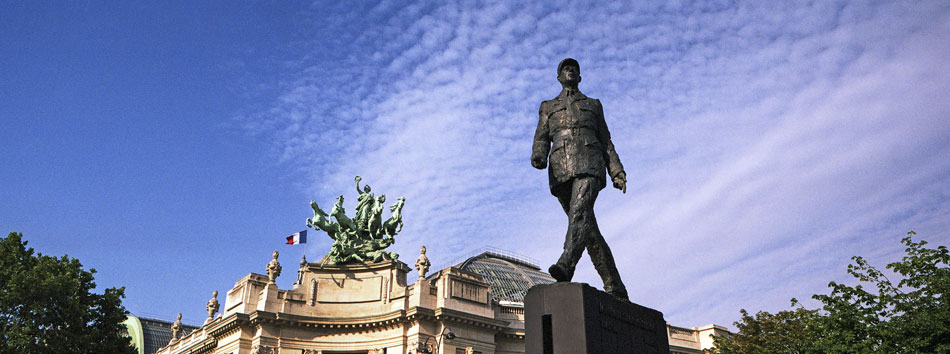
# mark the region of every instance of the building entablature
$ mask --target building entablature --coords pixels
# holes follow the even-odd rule
[[[241,278],[227,294],[222,316],[208,321],[201,328],[171,343],[158,352],[163,354],[198,353],[227,353],[244,354],[264,348],[308,351],[356,351],[386,349],[386,353],[414,353],[418,347],[438,343],[447,352],[461,344],[478,345],[487,350],[492,347],[492,338],[498,336],[518,338],[519,333],[508,328],[510,321],[495,318],[494,302],[488,297],[489,286],[479,275],[454,268],[442,270],[428,281],[423,279],[413,284],[406,284],[407,265],[397,261],[385,261],[380,263],[349,265],[328,265],[302,262],[298,277],[291,289],[280,289],[266,275],[251,273]],[[454,329],[461,334],[457,339],[439,339],[441,334],[450,333]]]
[[[500,320],[496,319],[447,308],[439,308],[435,310],[435,317],[437,321],[459,324],[482,328],[486,329],[490,331],[499,332],[503,331],[508,328],[509,321]]]
[[[348,317],[318,317],[285,313],[275,313],[264,311],[255,311],[249,315],[251,325],[261,325],[265,324],[274,325],[332,329],[336,328],[351,329],[369,329],[390,326],[407,321],[406,311],[402,310],[398,310],[385,314],[368,316]]]
[[[215,318],[211,310],[203,326],[171,342],[156,353],[163,354],[358,353],[404,354],[473,352],[478,353],[523,353],[525,336],[524,323],[524,304],[518,300],[526,286],[547,280],[536,269],[507,258],[494,258],[494,253],[485,253],[425,277],[425,262],[417,261],[421,276],[412,284],[406,283],[407,265],[397,261],[350,265],[338,265],[301,261],[296,280],[291,289],[279,289],[274,279],[278,274],[271,270],[268,275],[251,273],[241,278],[227,294],[222,315]],[[729,334],[720,326],[693,328],[667,326],[671,347],[682,353],[697,353],[711,345],[710,335]]]

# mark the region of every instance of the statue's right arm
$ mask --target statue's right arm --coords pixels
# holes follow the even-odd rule
[[[547,165],[547,161],[550,150],[551,140],[548,129],[548,115],[543,102],[539,110],[539,120],[533,143],[531,162],[532,166],[538,169],[544,169]]]

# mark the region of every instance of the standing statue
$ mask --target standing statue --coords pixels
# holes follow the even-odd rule
[[[415,263],[415,268],[417,269],[419,276],[419,281],[422,281],[425,277],[431,265],[429,260],[426,255],[426,248],[423,244],[420,249],[420,255],[417,259]]]
[[[357,200],[356,213],[354,220],[358,234],[363,238],[368,234],[369,224],[370,220],[376,201],[369,185],[364,185],[362,192],[360,189],[359,184],[361,180],[361,176],[357,176],[353,179],[356,183],[356,190],[359,196]],[[383,195],[382,199],[386,199]]]
[[[206,321],[206,323],[214,319],[214,315],[218,312],[220,306],[218,300],[216,299],[218,295],[218,291],[216,289],[213,293],[212,298],[208,301],[206,305],[206,309],[208,312],[208,318]]]
[[[572,279],[576,265],[585,247],[604,284],[604,291],[619,299],[628,300],[627,292],[622,282],[611,252],[598,228],[594,214],[593,206],[599,191],[606,186],[606,172],[608,172],[614,187],[626,193],[626,175],[610,137],[600,101],[586,96],[577,89],[581,80],[579,63],[570,57],[561,61],[558,66],[558,80],[562,86],[562,91],[556,98],[542,102],[539,111],[539,121],[534,139],[531,160],[532,167],[543,169],[550,163],[548,170],[550,191],[559,201],[569,220],[563,252],[557,262],[549,268],[549,273],[559,282],[567,282]]]
[[[177,319],[177,320],[171,324],[171,327],[172,337],[169,343],[169,344],[173,343],[177,341],[181,330],[182,324],[181,319],[183,314],[179,313],[178,312]]]
[[[267,264],[266,268],[266,272],[269,278],[270,283],[276,283],[276,278],[280,275],[282,268],[278,261],[278,257],[279,253],[275,250],[273,253],[273,259]]]

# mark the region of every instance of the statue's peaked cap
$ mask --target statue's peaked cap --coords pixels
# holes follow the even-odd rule
[[[559,64],[557,68],[557,73],[560,74],[561,69],[566,65],[572,65],[578,68],[578,72],[580,72],[580,68],[579,64],[575,59],[571,58],[564,58]]]

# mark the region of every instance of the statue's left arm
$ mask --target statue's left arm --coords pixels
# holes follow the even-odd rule
[[[602,105],[599,100],[595,100],[597,104],[598,121],[599,125],[598,130],[598,138],[605,147],[604,158],[609,175],[613,183],[614,187],[621,190],[625,193],[626,189],[626,176],[625,171],[613,144],[610,135],[605,119]]]

